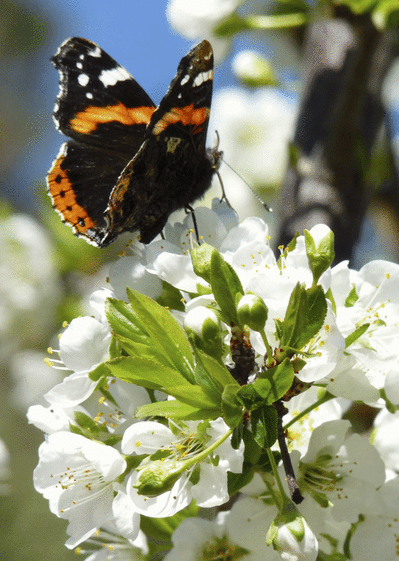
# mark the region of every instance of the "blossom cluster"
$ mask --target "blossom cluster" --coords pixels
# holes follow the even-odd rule
[[[148,559],[156,553],[166,559],[316,560],[319,553],[326,559],[392,560],[397,553],[399,471],[396,432],[398,421],[399,266],[385,261],[373,261],[357,272],[349,268],[347,261],[333,266],[333,233],[322,224],[295,238],[276,258],[270,246],[268,227],[260,218],[247,218],[241,224],[225,202],[214,201],[213,209],[196,209],[197,229],[204,236],[199,244],[192,233],[192,217],[165,229],[165,237],[146,246],[134,245],[132,255],[123,257],[110,268],[110,287],[94,293],[91,298],[92,315],[73,319],[60,336],[57,362],[72,372],[44,396],[49,406],[31,406],[28,419],[46,434],[34,475],[35,488],[48,499],[51,512],[69,521],[67,547],[89,554],[90,561],[105,559]],[[364,402],[376,412],[372,439],[354,432],[344,414],[351,402]],[[295,498],[281,459],[279,427],[283,429],[302,501]],[[204,519],[203,510],[223,506],[215,518]],[[147,543],[143,528],[164,542]]]

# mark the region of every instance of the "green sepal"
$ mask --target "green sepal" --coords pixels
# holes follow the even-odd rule
[[[104,444],[112,446],[121,441],[123,435],[117,435],[109,433],[106,427],[101,424],[97,424],[93,419],[84,413],[75,411],[74,416],[75,424],[70,423],[70,430],[72,433],[81,435],[91,440],[95,440]]]
[[[297,244],[297,240],[300,235],[298,230],[293,238],[284,248],[281,255],[279,257],[277,263],[280,270],[282,270],[283,264],[283,259],[287,257],[288,253],[289,253],[295,250]]]
[[[311,269],[313,276],[313,285],[316,285],[322,275],[331,265],[335,258],[334,245],[334,235],[332,231],[328,232],[325,237],[320,240],[317,246],[314,239],[308,230],[304,230],[304,235],[306,248],[306,252],[310,269]]]
[[[360,326],[353,332],[345,338],[345,348],[347,348],[362,336],[368,329],[370,325],[371,324],[367,323]]]
[[[102,363],[97,366],[91,371],[89,373],[89,378],[94,381],[98,381],[102,378],[107,378],[110,374],[110,370],[107,365],[106,363]]]
[[[345,307],[350,307],[354,306],[354,305],[359,298],[357,294],[356,287],[354,284],[350,292],[345,301]]]
[[[329,300],[332,306],[332,309],[335,315],[337,312],[337,308],[336,304],[331,288],[330,288],[326,291],[325,295],[327,300]]]

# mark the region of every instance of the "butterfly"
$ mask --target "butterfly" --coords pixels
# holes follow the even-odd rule
[[[54,111],[54,119],[59,130],[69,138],[62,146],[47,176],[48,191],[55,209],[76,234],[97,247],[105,247],[126,231],[139,231],[141,242],[148,244],[162,231],[170,214],[179,209],[187,208],[204,195],[221,163],[222,153],[215,148],[207,150],[206,141],[212,95],[213,75],[213,52],[210,43],[204,40],[195,47],[180,61],[176,75],[158,107],[129,73],[97,45],[83,38],[70,38],[62,44],[52,61],[60,75],[60,91]]]

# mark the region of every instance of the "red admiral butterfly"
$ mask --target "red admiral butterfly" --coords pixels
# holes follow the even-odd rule
[[[187,207],[204,194],[220,164],[222,153],[205,147],[212,93],[213,73],[213,53],[210,43],[204,40],[189,52],[181,61],[167,93],[157,108],[147,94],[126,70],[94,43],[80,38],[71,38],[62,44],[52,61],[61,74],[61,89],[53,115],[58,129],[71,139],[64,143],[48,175],[48,189],[54,208],[78,236],[99,247],[105,247],[124,231],[139,231],[141,242],[148,243],[161,232],[170,214],[176,210]]]

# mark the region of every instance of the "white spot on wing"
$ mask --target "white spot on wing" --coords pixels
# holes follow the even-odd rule
[[[91,50],[88,50],[88,55],[94,57],[100,57],[101,55],[101,51],[100,47],[96,46],[95,49]]]
[[[84,60],[85,57],[84,54],[82,54],[78,57],[82,60]]]
[[[81,62],[77,62],[76,65],[76,66],[78,69],[82,69],[83,68],[83,64]]]
[[[117,66],[117,67],[110,69],[102,71],[99,77],[100,80],[104,85],[106,87],[115,85],[118,82],[132,79],[132,78],[129,72],[121,66]]]
[[[93,94],[91,92],[87,92],[86,95],[87,98],[89,99],[93,99]]]
[[[180,83],[181,87],[182,86],[188,82],[190,78],[190,75],[185,75],[182,79]]]
[[[78,81],[80,85],[84,87],[88,84],[89,80],[89,76],[86,74],[80,74],[78,77]]]
[[[213,72],[214,71],[210,70],[209,71],[198,74],[194,80],[194,86],[199,86],[205,82],[213,78]]]

